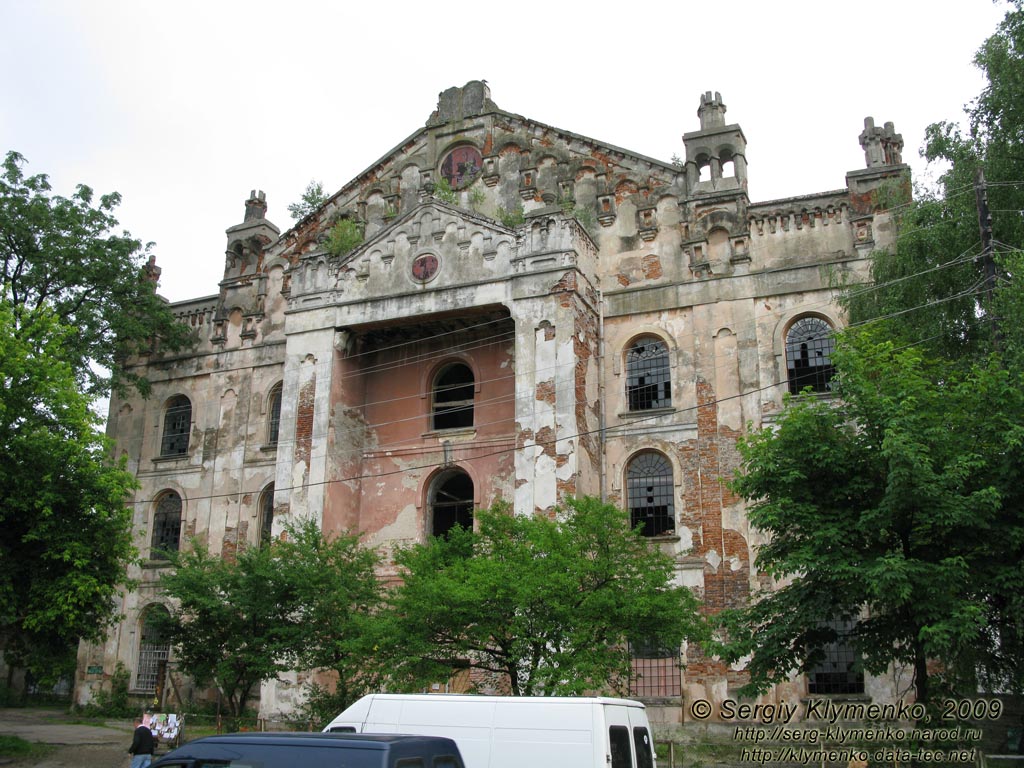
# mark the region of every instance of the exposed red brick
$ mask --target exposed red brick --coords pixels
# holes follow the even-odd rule
[[[299,395],[296,414],[295,451],[295,462],[305,463],[308,469],[312,443],[314,406],[316,383],[315,379],[312,379],[301,387]]]
[[[644,275],[646,279],[657,279],[663,276],[662,268],[659,255],[653,254],[646,254],[642,260],[642,267]]]
[[[556,443],[554,430],[550,427],[545,426],[538,431],[536,437],[536,443],[542,450],[543,454],[554,458],[556,455]]]
[[[538,383],[536,387],[536,400],[554,405],[556,401],[555,385],[553,380],[547,380]]]

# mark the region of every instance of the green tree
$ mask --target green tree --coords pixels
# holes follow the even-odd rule
[[[311,180],[308,184],[298,202],[289,204],[287,208],[293,220],[301,220],[319,208],[328,200],[328,196],[323,187],[322,182],[315,180]]]
[[[77,329],[64,328],[45,307],[27,314],[0,298],[0,649],[9,665],[25,667],[39,680],[50,681],[73,668],[79,638],[98,639],[116,616],[115,596],[134,555],[130,532],[131,515],[125,501],[135,482],[130,474],[108,462],[107,445],[98,428],[99,419],[90,408],[91,399],[81,391],[74,366],[65,358],[65,349],[76,342]]]
[[[743,470],[732,486],[746,500],[751,523],[771,538],[757,553],[757,568],[778,582],[743,609],[724,613],[728,660],[747,658],[752,688],[759,690],[815,665],[837,633],[824,622],[834,619],[857,621],[850,639],[867,671],[881,674],[892,661],[911,666],[918,699],[926,702],[935,689],[975,692],[979,682],[1020,689],[1024,678],[1024,466],[1018,458],[1024,434],[1024,380],[995,362],[966,370],[928,360],[915,348],[898,349],[880,333],[850,332],[840,337],[835,354],[837,400],[793,397],[773,427],[754,433],[741,442]]]
[[[161,577],[161,589],[175,604],[162,627],[174,646],[181,668],[201,684],[215,684],[235,717],[242,714],[248,701],[262,682],[290,669],[297,606],[295,586],[282,577],[280,562],[272,547],[245,547],[233,559],[212,554],[197,541],[185,552],[170,553],[172,568]]]
[[[311,688],[309,702],[310,714],[317,720],[331,719],[363,695],[379,688],[387,670],[382,668],[377,651],[377,616],[383,600],[382,586],[376,574],[379,558],[375,551],[362,545],[358,536],[346,534],[329,535],[322,533],[315,521],[307,520],[287,531],[287,535],[274,543],[274,554],[281,567],[283,580],[293,586],[296,606],[290,644],[298,668],[331,672],[333,678],[333,690],[315,683]]]
[[[35,321],[38,315],[52,313],[61,325],[75,329],[75,333],[66,337],[59,357],[68,363],[77,379],[90,393],[98,394],[125,383],[134,383],[145,391],[146,383],[127,374],[117,366],[130,354],[150,348],[155,340],[172,349],[186,342],[186,328],[175,321],[165,301],[155,293],[155,282],[143,278],[148,249],[127,233],[113,234],[118,225],[113,213],[121,198],[117,193],[103,195],[94,203],[94,192],[81,184],[70,198],[53,195],[46,175],[24,176],[24,157],[14,152],[7,153],[0,174],[0,282],[4,299],[13,310],[12,320],[15,334],[21,338],[40,327]]]
[[[569,695],[597,689],[621,689],[630,671],[629,642],[642,640],[676,648],[684,638],[701,639],[702,626],[695,597],[688,589],[673,585],[674,563],[631,528],[623,511],[589,497],[571,501],[552,520],[542,516],[516,516],[500,505],[477,513],[477,531],[454,528],[448,535],[401,551],[396,557],[402,580],[391,596],[385,633],[395,681],[413,687],[447,678],[466,666],[504,677],[513,695]]]
[[[974,62],[988,81],[980,94],[966,109],[967,126],[948,120],[928,127],[923,156],[945,166],[936,191],[920,193],[916,202],[896,210],[897,238],[894,247],[874,254],[872,267],[874,287],[852,292],[847,301],[853,323],[886,317],[889,332],[904,343],[914,343],[959,365],[971,365],[997,348],[997,335],[1003,336],[1002,354],[1009,348],[1011,358],[1020,361],[1022,326],[1008,318],[998,321],[1007,299],[997,295],[1020,270],[1018,253],[1024,238],[1024,184],[1024,101],[1020,97],[1024,83],[1024,14],[1020,0],[1016,0],[1000,25],[977,52]],[[976,171],[983,170],[992,218],[994,280],[990,279],[982,248],[975,194]]]

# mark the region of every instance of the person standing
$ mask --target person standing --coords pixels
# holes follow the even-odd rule
[[[153,756],[155,741],[152,732],[148,726],[144,725],[140,718],[136,718],[132,743],[127,752],[133,755],[130,768],[145,768],[150,765]]]

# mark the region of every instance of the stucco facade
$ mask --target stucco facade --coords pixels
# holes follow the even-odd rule
[[[224,277],[217,294],[173,306],[196,334],[196,346],[184,354],[159,352],[131,363],[153,383],[152,397],[112,400],[108,431],[140,482],[134,505],[138,548],[144,557],[195,535],[222,553],[278,533],[287,521],[312,515],[328,530],[356,529],[384,552],[471,519],[472,510],[505,499],[518,514],[550,513],[566,495],[599,495],[631,510],[653,542],[676,557],[679,582],[696,589],[711,611],[743,601],[761,581],[752,564],[759,534],[748,525],[742,503],[723,486],[739,463],[735,442],[745,428],[771,423],[796,372],[810,371],[810,384],[827,391],[827,334],[798,337],[793,328],[841,328],[835,285],[866,276],[868,252],[889,242],[890,217],[878,208],[878,188],[893,181],[909,194],[909,170],[900,161],[900,136],[867,120],[860,138],[867,162],[835,190],[761,203],[748,200],[746,138],[717,93],[700,96],[697,129],[682,135],[682,161],[663,162],[503,111],[494,105],[485,83],[446,90],[427,122],[286,233],[269,222],[263,193],[250,195],[243,222],[228,229]],[[132,687],[147,693],[160,652],[145,641],[144,612],[163,600],[155,584],[166,562],[152,557],[130,574],[140,585],[122,598],[123,619],[104,643],[81,648],[76,697],[84,702],[121,661],[132,673]],[[724,699],[740,675],[690,651],[683,673],[664,659],[652,661],[662,680],[636,695],[664,705],[664,719],[678,719],[684,697]],[[364,228],[363,244],[346,253],[331,253],[327,234],[346,219]],[[286,683],[264,686],[261,708],[265,714],[291,709],[299,688]],[[804,696],[808,683],[802,677],[774,695]]]

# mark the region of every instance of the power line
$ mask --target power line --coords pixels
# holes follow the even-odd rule
[[[324,485],[362,480],[445,466],[444,462],[432,462],[425,464],[369,474],[363,474],[306,483],[274,490],[297,490]],[[633,429],[637,425],[656,419],[664,419],[664,413],[647,416],[631,416],[629,423],[615,426],[582,431],[572,435],[558,437],[537,443],[532,446],[542,450],[545,445],[597,434],[603,431],[607,434]],[[673,411],[674,416],[765,391],[788,384],[788,380],[779,380],[750,390]],[[935,302],[931,302],[852,325],[847,327],[858,327],[903,315],[907,313],[971,295],[977,295],[977,290],[983,281],[968,289]],[[235,491],[227,493],[188,497],[190,501],[212,500],[219,498],[238,498],[245,494],[257,493],[257,491]],[[521,446],[513,448],[502,448],[495,451],[474,455],[475,460],[522,450]],[[459,444],[452,447],[457,450],[468,450],[473,447]],[[154,499],[132,501],[132,504],[150,504]],[[507,442],[511,438],[495,438],[495,442]],[[430,450],[425,445],[422,452],[438,452],[437,448]],[[325,453],[316,458],[324,458]],[[918,343],[930,340],[925,338]]]

